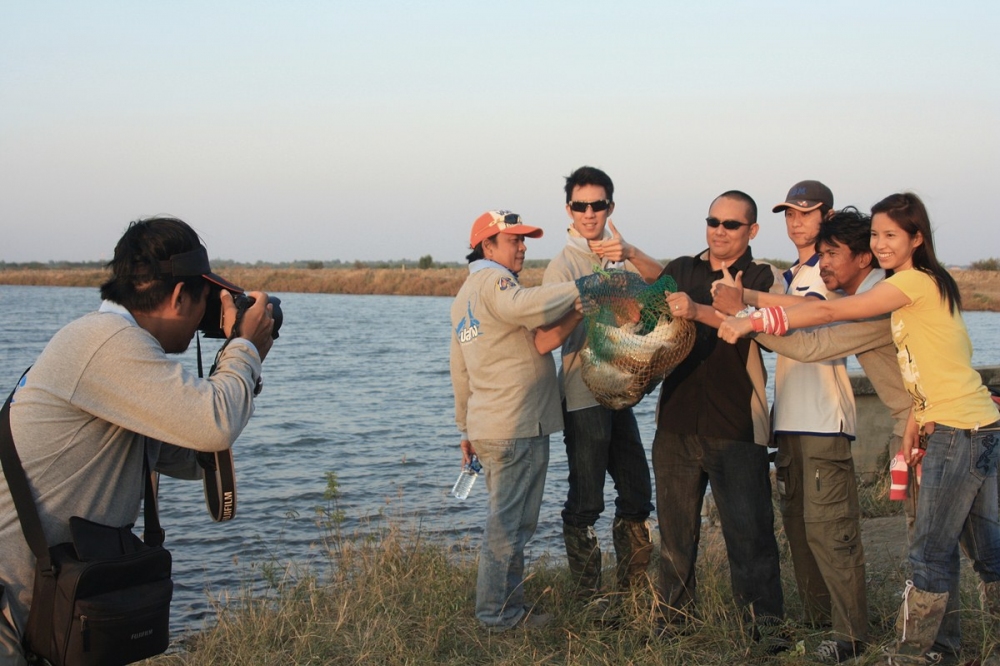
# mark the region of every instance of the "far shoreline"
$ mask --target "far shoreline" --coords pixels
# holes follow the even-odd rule
[[[395,268],[287,268],[228,266],[217,270],[228,279],[247,289],[278,293],[315,293],[361,295],[390,295],[454,297],[469,273],[465,267],[416,268],[403,266]],[[18,268],[0,270],[0,285],[98,287],[109,275],[104,268]],[[1000,271],[949,269],[961,289],[964,310],[1000,312]],[[541,284],[544,267],[533,267],[522,270],[520,278],[525,287]]]

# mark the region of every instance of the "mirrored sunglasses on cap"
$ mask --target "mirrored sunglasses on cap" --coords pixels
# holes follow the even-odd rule
[[[487,228],[496,227],[497,231],[502,231],[508,228],[518,226],[523,224],[520,215],[515,213],[507,213],[501,217],[497,217],[490,222],[487,226]]]
[[[570,201],[568,205],[573,212],[584,213],[587,209],[589,207],[596,213],[604,211],[608,209],[612,202],[608,199],[602,199],[588,202],[582,201]]]

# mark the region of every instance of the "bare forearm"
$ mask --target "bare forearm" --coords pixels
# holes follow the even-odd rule
[[[546,354],[560,347],[576,327],[582,320],[582,314],[572,309],[561,319],[552,325],[538,328],[534,330],[534,342],[536,350],[541,354]]]
[[[638,271],[641,277],[649,283],[654,282],[659,276],[663,268],[659,261],[651,257],[635,246],[630,246],[631,250],[630,255],[626,258]]]

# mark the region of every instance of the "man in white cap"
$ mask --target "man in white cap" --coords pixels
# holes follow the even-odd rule
[[[536,529],[549,457],[549,435],[563,428],[554,360],[550,353],[540,354],[534,346],[534,328],[556,322],[574,308],[580,294],[573,281],[525,289],[517,280],[524,261],[526,237],[541,238],[543,230],[523,224],[519,215],[504,210],[488,211],[475,220],[470,236],[469,275],[451,307],[450,371],[455,397],[456,424],[462,434],[461,447],[465,464],[476,454],[483,466],[489,498],[477,579],[476,618],[484,625],[499,632],[519,625],[530,629],[544,625],[552,618],[526,604],[523,585],[524,547]]]

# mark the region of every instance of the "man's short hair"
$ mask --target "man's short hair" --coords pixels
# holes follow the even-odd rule
[[[572,200],[572,194],[575,188],[590,185],[599,186],[604,188],[608,200],[613,201],[614,187],[612,180],[605,172],[597,168],[589,166],[582,166],[565,178],[565,184],[566,204]]]
[[[752,225],[757,223],[757,218],[758,212],[757,205],[753,198],[744,192],[737,190],[729,190],[719,195],[713,202],[719,199],[727,198],[743,202],[747,209],[747,222]]]
[[[847,246],[853,255],[857,256],[865,253],[872,254],[872,267],[878,267],[878,261],[871,249],[871,217],[852,206],[848,206],[841,210],[835,211],[829,218],[822,221],[820,225],[815,247],[818,252],[821,243],[836,244]]]
[[[171,217],[152,217],[131,222],[115,247],[114,258],[107,264],[113,275],[100,288],[102,298],[119,304],[132,312],[149,312],[159,307],[164,300],[170,296],[178,283],[183,283],[183,291],[197,301],[201,299],[207,281],[201,276],[175,277],[163,271],[161,262],[168,260],[173,256],[194,250],[202,246],[198,234],[186,223],[179,219]]]

